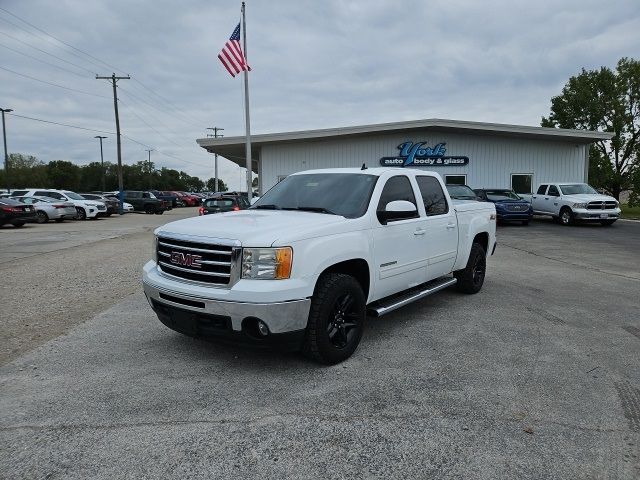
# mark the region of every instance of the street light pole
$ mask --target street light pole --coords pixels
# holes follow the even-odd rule
[[[148,149],[146,150],[148,153],[148,163],[149,183],[149,188],[151,191],[152,187],[152,173],[151,164],[150,153],[154,150],[152,149]]]
[[[108,137],[104,136],[96,136],[93,138],[95,138],[99,139],[100,143],[101,160],[102,176],[102,190],[103,194],[106,189],[105,184],[105,172],[104,168],[103,149],[103,145],[102,141]]]
[[[10,193],[9,168],[9,160],[8,156],[6,136],[5,119],[5,114],[14,111],[11,109],[4,109],[0,108],[0,110],[2,113],[3,140],[4,142],[4,158],[5,158],[4,162],[5,178],[7,193]]]

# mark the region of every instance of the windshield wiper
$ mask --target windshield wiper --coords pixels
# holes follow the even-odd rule
[[[281,208],[274,204],[262,204],[264,205],[259,205],[250,207],[250,209],[264,209],[277,210]]]
[[[305,206],[297,206],[299,207],[288,208],[284,208],[284,210],[296,210],[313,212],[329,214],[334,215],[338,215],[338,214],[323,207]]]

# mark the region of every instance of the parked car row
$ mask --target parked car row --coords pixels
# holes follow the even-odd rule
[[[518,221],[527,226],[534,215],[552,216],[553,220],[563,225],[570,225],[577,222],[597,222],[604,226],[611,226],[619,217],[621,212],[618,201],[612,197],[601,194],[588,184],[562,182],[541,184],[534,195],[517,194],[510,189],[472,189],[465,185],[446,185],[451,197],[458,200],[494,202],[498,221],[505,222]]]

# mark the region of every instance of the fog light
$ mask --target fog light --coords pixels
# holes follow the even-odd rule
[[[259,320],[257,324],[259,333],[263,336],[267,336],[269,334],[269,330],[267,326],[263,321]]]

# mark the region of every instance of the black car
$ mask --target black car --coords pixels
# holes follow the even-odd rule
[[[25,223],[36,221],[36,211],[31,205],[27,205],[15,200],[7,198],[0,198],[0,226],[9,223],[18,228],[22,227]]]
[[[164,201],[167,211],[178,206],[178,197],[168,192],[164,192],[156,190],[150,190],[151,193],[157,198]]]
[[[247,199],[240,195],[225,195],[223,196],[217,196],[212,198],[208,198],[203,201],[203,205],[199,209],[199,215],[205,215],[233,211],[237,211],[247,209],[250,205]]]
[[[165,203],[162,199],[157,199],[150,191],[123,191],[123,200],[133,205],[135,211],[143,211],[148,214],[162,215],[166,209]]]

